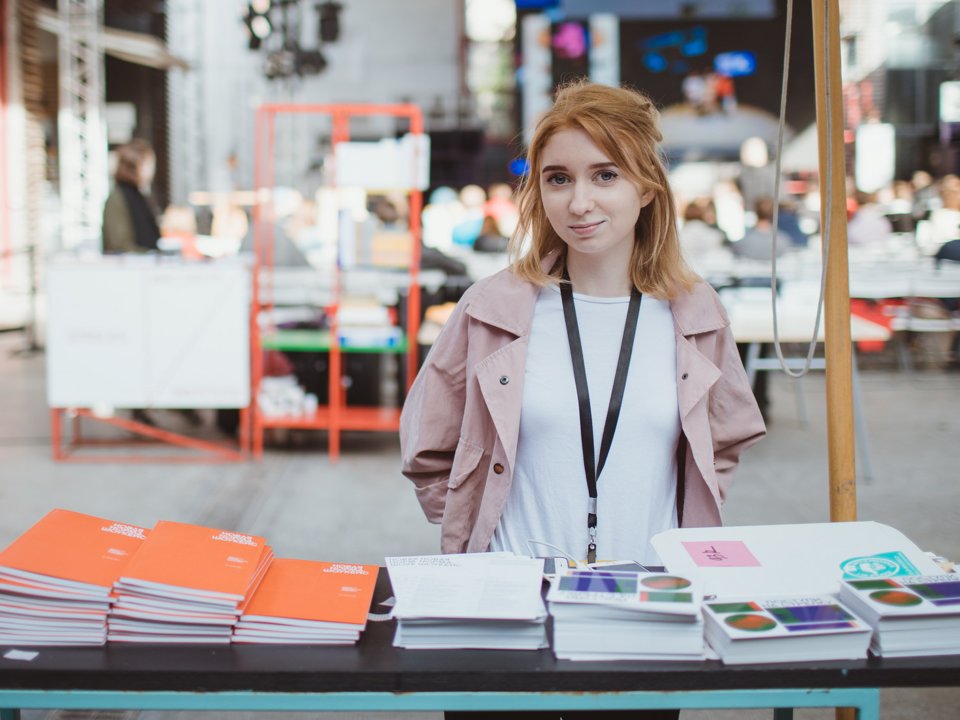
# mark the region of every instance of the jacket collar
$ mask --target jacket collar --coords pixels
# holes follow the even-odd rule
[[[719,330],[729,325],[729,318],[716,293],[708,283],[699,280],[690,292],[681,293],[671,300],[670,304],[678,331],[685,337]]]
[[[468,315],[480,321],[507,331],[519,337],[528,336],[532,324],[533,312],[540,288],[532,283],[519,279],[510,267],[490,277],[466,311]],[[552,267],[559,252],[554,250],[546,255],[541,264],[545,272]]]
[[[529,335],[534,308],[540,288],[516,277],[512,270],[508,268],[490,277],[472,300],[465,313],[479,321],[507,331],[519,337]],[[679,333],[687,337],[718,330],[729,325],[729,319],[717,295],[705,281],[696,284],[690,292],[681,293],[669,302]],[[558,253],[553,252],[544,257],[543,265],[545,269],[552,267]]]

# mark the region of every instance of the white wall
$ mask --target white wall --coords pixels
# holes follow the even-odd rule
[[[172,195],[175,202],[185,202],[188,191],[201,190],[251,189],[253,182],[254,109],[263,102],[331,103],[412,101],[427,110],[438,96],[451,105],[459,90],[458,63],[460,0],[357,0],[342,3],[340,40],[323,48],[329,66],[319,75],[283,81],[266,79],[261,72],[266,51],[250,51],[242,17],[247,4],[239,0],[170,0],[169,5],[169,49],[192,64],[193,70],[171,74]],[[295,184],[305,173],[325,124],[319,119],[285,117],[277,119],[277,181]],[[376,136],[394,131],[393,120],[353,122],[351,129],[355,136]],[[314,3],[303,0],[305,20],[300,44],[313,48],[317,36]],[[233,174],[227,169],[227,157],[235,151],[240,164]]]

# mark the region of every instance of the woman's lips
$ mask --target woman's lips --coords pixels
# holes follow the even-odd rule
[[[599,221],[594,223],[583,223],[569,226],[572,231],[579,236],[587,236],[593,233],[604,221]]]

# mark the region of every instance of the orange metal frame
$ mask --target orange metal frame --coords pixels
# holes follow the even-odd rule
[[[262,458],[264,429],[274,427],[328,430],[328,455],[333,462],[339,458],[341,432],[345,430],[374,431],[394,431],[399,429],[400,409],[380,407],[347,407],[342,380],[342,352],[338,342],[337,313],[340,295],[340,271],[338,266],[334,280],[334,304],[329,308],[332,321],[330,332],[328,405],[322,407],[311,417],[294,416],[265,418],[259,410],[257,396],[263,373],[263,357],[258,320],[259,311],[272,309],[272,273],[266,273],[265,288],[260,288],[260,270],[273,268],[273,227],[263,216],[262,200],[254,206],[254,242],[256,262],[253,277],[250,335],[252,352],[251,363],[251,393],[252,451],[255,458]],[[332,144],[346,141],[350,138],[349,123],[351,117],[376,115],[409,118],[411,135],[424,135],[423,112],[414,104],[264,104],[257,109],[255,125],[255,184],[257,189],[272,188],[274,183],[275,119],[279,114],[320,114],[330,116],[332,121]],[[419,358],[416,337],[419,326],[421,301],[419,280],[422,192],[411,187],[408,191],[412,248],[406,322],[407,351],[406,386],[411,386],[418,370]]]
[[[51,408],[51,419],[53,459],[59,462],[147,464],[164,463],[225,463],[246,461],[249,456],[249,407],[240,409],[240,440],[238,445],[197,439],[132,420],[118,417],[99,417],[88,409]],[[124,447],[149,443],[161,443],[197,452],[185,454],[76,455],[74,451],[82,447]],[[109,425],[134,433],[141,437],[130,439],[86,438],[82,436],[81,419],[90,420]],[[72,434],[68,443],[64,443],[64,414],[70,418]]]

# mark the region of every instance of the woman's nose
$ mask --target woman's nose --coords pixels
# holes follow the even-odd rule
[[[593,201],[589,186],[582,183],[577,183],[574,187],[570,200],[569,209],[572,214],[578,215],[582,215],[590,211],[593,206]]]

